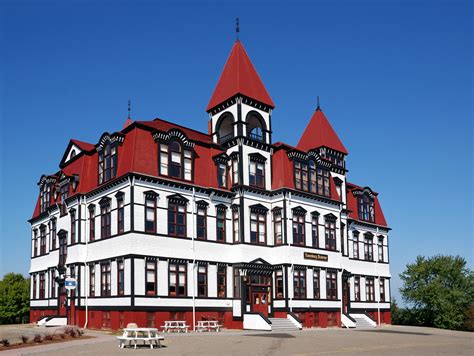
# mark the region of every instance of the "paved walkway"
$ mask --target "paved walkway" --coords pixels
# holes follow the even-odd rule
[[[474,333],[458,332],[426,328],[391,326],[376,329],[357,330],[335,329],[313,329],[287,333],[228,331],[218,333],[165,334],[164,348],[151,350],[147,348],[137,349],[119,349],[115,336],[106,333],[87,331],[85,334],[98,337],[91,339],[77,340],[59,344],[46,345],[2,352],[0,356],[17,355],[123,355],[155,354],[164,355],[292,355],[296,356],[313,355],[425,355],[429,356],[444,355],[474,355]]]

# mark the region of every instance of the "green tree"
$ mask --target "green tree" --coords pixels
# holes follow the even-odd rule
[[[0,324],[5,324],[20,323],[28,319],[29,309],[29,279],[24,278],[21,274],[11,273],[7,273],[0,282]]]
[[[399,275],[404,285],[400,291],[405,302],[412,306],[410,321],[419,325],[432,326],[449,329],[461,329],[464,323],[466,310],[474,303],[474,273],[466,266],[466,262],[461,256],[449,256],[440,255],[428,258],[418,256],[414,264],[408,264],[405,271]]]

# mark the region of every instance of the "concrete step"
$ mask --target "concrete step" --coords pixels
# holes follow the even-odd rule
[[[285,318],[269,318],[269,319],[272,323],[272,331],[284,332],[297,331],[300,329],[295,325],[289,319]]]

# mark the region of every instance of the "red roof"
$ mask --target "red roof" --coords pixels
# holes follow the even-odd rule
[[[152,121],[137,121],[137,123],[159,130],[167,132],[171,129],[176,128],[180,130],[191,140],[196,141],[207,143],[213,143],[211,136],[205,133],[188,128],[162,119],[157,118]]]
[[[69,140],[75,145],[81,149],[81,150],[85,151],[89,151],[95,148],[96,147],[92,144],[85,142],[74,139]]]
[[[274,108],[275,106],[272,100],[258,74],[240,41],[236,41],[232,49],[206,110],[207,111],[220,104],[237,94],[241,94],[256,100]]]
[[[326,117],[322,111],[318,108],[315,112],[310,120],[297,145],[298,149],[306,152],[312,149],[323,146],[330,148],[348,155],[348,153],[346,149],[339,138]]]

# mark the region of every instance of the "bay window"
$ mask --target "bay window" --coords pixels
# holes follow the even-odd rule
[[[299,161],[295,161],[294,163],[295,183],[295,188],[301,190],[308,191],[308,165],[305,163]]]
[[[52,250],[56,249],[57,231],[57,222],[56,218],[52,218],[50,224],[51,242],[51,248]]]
[[[42,255],[46,254],[46,227],[45,225],[41,225],[40,230],[40,255]]]

